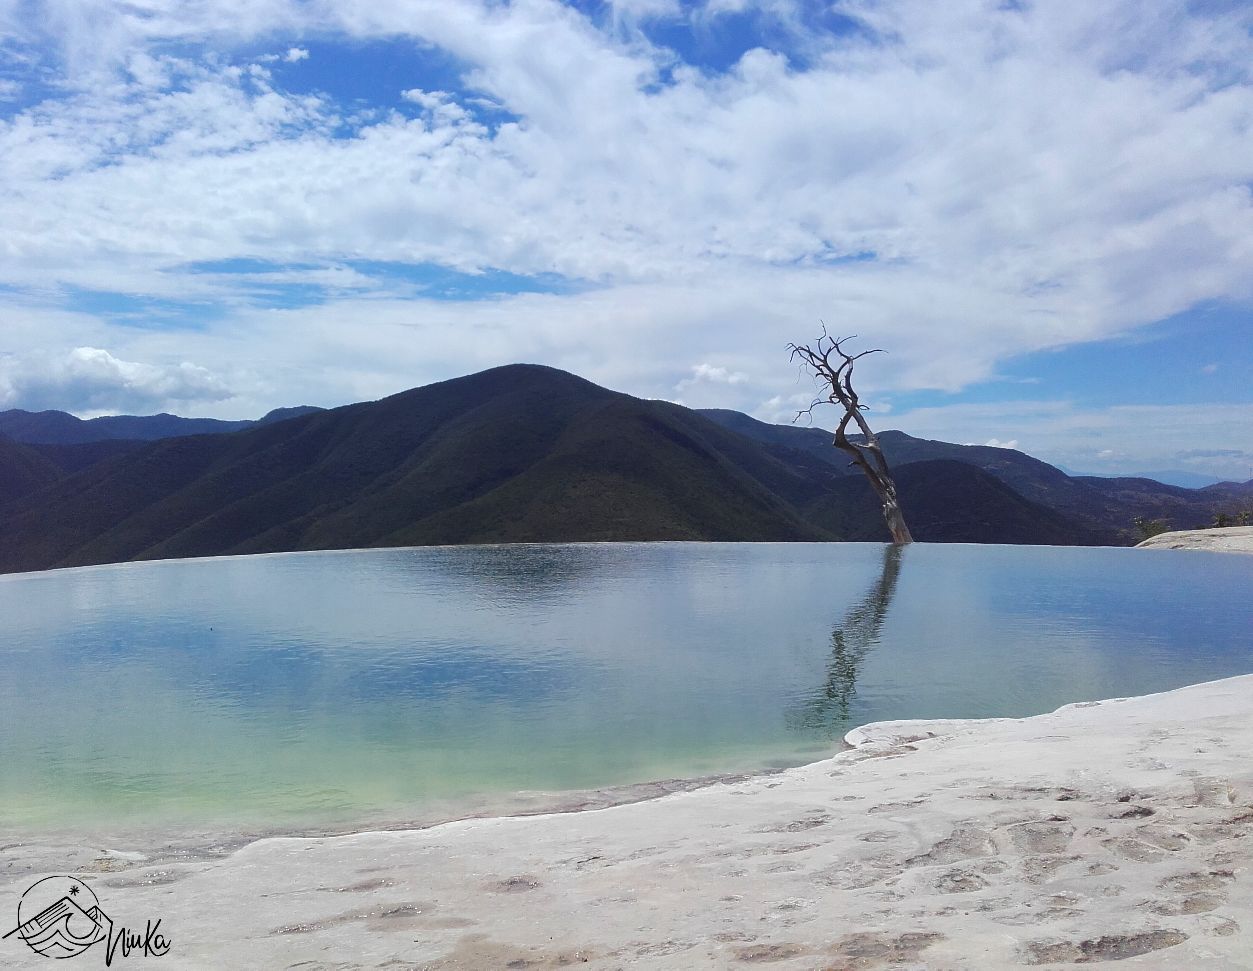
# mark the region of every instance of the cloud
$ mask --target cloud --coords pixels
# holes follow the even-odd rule
[[[78,347],[61,357],[0,362],[0,398],[7,407],[18,407],[34,411],[46,409],[69,410],[78,413],[148,412],[175,404],[220,401],[230,397],[232,392],[207,369],[188,362],[158,365],[121,360],[101,348]]]
[[[742,399],[742,395],[735,393],[735,386],[743,385],[749,380],[745,374],[722,366],[700,363],[691,367],[688,376],[675,383],[670,400],[693,407],[735,407]],[[690,402],[683,396],[695,389],[698,393],[699,401]]]
[[[159,252],[171,236],[140,218],[141,203],[183,210],[181,222],[204,248],[231,255],[251,247],[385,259],[433,259],[458,267],[494,266],[522,273],[549,272],[601,281],[654,279],[712,269],[727,275],[748,266],[808,264],[837,297],[848,274],[830,261],[866,251],[897,263],[923,305],[953,300],[942,281],[957,278],[976,291],[961,307],[1017,334],[1006,342],[1029,348],[1089,338],[1180,309],[1196,299],[1248,287],[1229,259],[1249,246],[1244,89],[1208,92],[1200,81],[1157,65],[1143,75],[1108,71],[1087,33],[1104,25],[1096,14],[999,12],[981,29],[970,6],[958,6],[958,23],[943,28],[920,5],[902,4],[890,24],[901,40],[883,49],[832,41],[826,62],[804,72],[791,71],[781,54],[751,50],[733,74],[712,78],[684,71],[673,84],[652,91],[663,56],[657,49],[621,49],[566,8],[541,2],[494,11],[437,3],[402,22],[379,10],[340,16],[340,29],[371,37],[400,28],[471,61],[470,83],[526,122],[493,130],[471,123],[472,112],[421,124],[385,117],[344,132],[338,106],[289,95],[239,68],[209,71],[126,111],[127,90],[109,90],[35,114],[43,146],[81,152],[84,124],[104,125],[94,158],[66,159],[55,189],[27,167],[22,211],[53,205],[17,250],[34,258],[54,247],[115,241],[132,254]],[[540,32],[564,58],[539,65],[530,54]],[[186,34],[195,29],[154,15],[144,32]],[[1156,272],[1183,251],[1200,274]],[[1037,80],[1053,58],[1062,63],[1046,92]],[[265,5],[275,23],[296,16],[296,7]],[[1208,24],[1179,22],[1184,47]],[[907,56],[914,51],[934,59],[925,71]],[[1204,153],[1160,148],[1200,142]],[[7,154],[26,155],[32,147],[19,140]],[[150,139],[133,138],[141,117]],[[108,154],[108,176],[92,163]],[[940,323],[926,312],[919,329]]]
[[[729,371],[728,368],[701,363],[691,367],[691,377],[679,383],[685,386],[701,381],[726,384],[741,384],[747,379],[743,373]]]
[[[218,404],[247,415],[296,400],[336,404],[511,360],[544,360],[634,393],[661,397],[681,389],[763,415],[809,404],[808,386],[787,367],[785,344],[813,333],[820,318],[890,349],[859,373],[863,395],[922,388],[956,391],[994,376],[998,363],[1035,350],[1112,337],[1205,301],[1235,301],[1253,296],[1253,159],[1247,150],[1253,106],[1249,10],[1178,2],[1008,5],[850,0],[839,7],[857,31],[768,31],[726,71],[688,63],[647,33],[651,21],[666,17],[668,32],[744,13],[798,25],[806,5],[772,0],[684,6],[646,0],[615,4],[616,25],[548,0],[508,4],[437,0],[419,5],[249,0],[202,2],[82,0],[23,4],[22,43],[43,42],[41,65],[58,83],[49,97],[0,122],[0,302],[7,352],[26,359],[92,345],[132,362],[195,360],[237,392]],[[371,105],[285,85],[276,60],[295,62],[312,35],[350,57],[371,39],[439,52],[461,73],[435,82],[397,67],[391,103]],[[455,307],[414,296],[414,286],[346,267],[370,262],[552,277],[568,284],[561,293],[497,296]],[[203,328],[171,334],[67,313],[80,290],[202,302],[214,311]],[[1030,426],[966,414],[954,440],[985,440],[1011,426],[1026,445],[1054,441],[1038,415]],[[287,270],[210,274],[194,267],[248,258]],[[278,286],[315,294],[298,310],[272,308]],[[1101,436],[1144,435],[1144,425],[1108,416]],[[686,366],[722,369],[734,382]]]
[[[991,438],[982,444],[988,447],[994,447],[1008,449],[1016,449],[1018,446],[1018,439],[1013,439],[1003,442],[995,438]]]
[[[1162,404],[1084,407],[1063,401],[1040,400],[916,408],[893,416],[893,426],[916,436],[949,441],[990,441],[993,433],[1009,425],[1015,428],[1020,449],[1045,461],[1081,471],[1113,463],[1123,472],[1170,468],[1185,459],[1193,469],[1223,478],[1244,480],[1253,477],[1253,403]],[[1213,442],[1213,448],[1194,448],[1196,442]]]
[[[288,63],[295,63],[306,59],[310,56],[308,50],[296,47],[291,47],[284,56],[283,60]]]

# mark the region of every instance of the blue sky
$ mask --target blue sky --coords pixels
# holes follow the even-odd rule
[[[334,0],[0,0],[0,407],[58,407],[84,415],[124,412],[253,417],[281,404],[344,404],[516,360],[552,364],[633,394],[787,420],[811,395],[784,348],[828,328],[887,349],[858,370],[877,426],[953,441],[1007,443],[1074,470],[1108,473],[1176,469],[1242,480],[1253,476],[1253,14],[1247,5],[1118,0],[1096,5],[912,0],[576,0],[374,2]]]

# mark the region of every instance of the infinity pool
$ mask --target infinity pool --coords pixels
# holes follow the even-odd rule
[[[90,824],[180,824],[305,828],[404,818],[435,805],[467,804],[522,790],[588,789],[673,777],[693,777],[811,761],[834,751],[847,728],[873,720],[913,717],[1025,716],[1079,700],[1147,693],[1253,671],[1253,557],[1152,550],[916,545],[903,550],[865,544],[590,544],[348,551],[132,564],[0,577],[0,826],[17,830]]]

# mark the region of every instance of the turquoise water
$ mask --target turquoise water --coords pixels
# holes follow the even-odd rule
[[[121,565],[0,578],[0,827],[126,823],[299,827],[405,817],[426,807],[524,790],[580,789],[809,762],[834,750],[848,727],[891,717],[1029,716],[1072,701],[1144,693],[1253,671],[1253,557],[1169,551],[918,545],[901,550],[866,544],[597,544],[353,551]]]

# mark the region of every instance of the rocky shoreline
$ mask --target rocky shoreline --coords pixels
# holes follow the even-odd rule
[[[1201,550],[1217,552],[1242,553],[1253,554],[1253,525],[1240,527],[1224,527],[1201,530],[1180,531],[1161,533],[1137,544],[1138,548],[1188,550]]]

